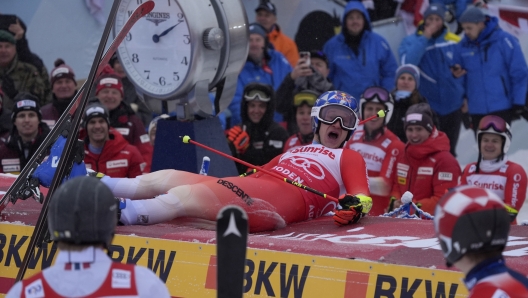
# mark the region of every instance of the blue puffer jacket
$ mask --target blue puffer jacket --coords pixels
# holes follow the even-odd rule
[[[457,46],[454,61],[468,71],[464,77],[466,93],[468,100],[469,114],[485,115],[492,112],[510,109],[514,105],[525,105],[528,82],[528,68],[519,43],[515,37],[499,28],[497,18],[487,16],[486,26],[474,42],[464,37]]]
[[[399,54],[402,64],[413,64],[420,68],[421,73],[419,91],[428,101],[432,109],[440,115],[447,115],[457,110],[462,106],[464,93],[463,86],[463,78],[458,79],[454,78],[449,67],[453,64],[453,58],[456,45],[460,38],[456,35],[448,31],[447,27],[444,27],[442,34],[436,38],[432,38],[428,39],[422,35],[423,23],[418,26],[417,32],[404,38],[399,48]]]
[[[282,54],[274,50],[268,49],[269,61],[268,59],[267,64],[272,71],[272,74],[268,73],[260,66],[251,61],[247,60],[244,66],[238,77],[237,87],[235,95],[228,108],[231,113],[231,118],[230,122],[231,126],[239,124],[242,122],[240,110],[244,87],[249,83],[253,82],[257,82],[272,85],[275,91],[276,91],[285,77],[287,75],[292,71],[292,67]],[[275,113],[274,121],[281,122],[283,117],[280,113]]]
[[[331,38],[324,46],[323,51],[328,57],[330,69],[329,78],[337,89],[347,92],[359,100],[360,96],[366,88],[376,85],[381,86],[388,90],[394,89],[395,83],[395,72],[397,68],[397,64],[393,54],[386,40],[378,34],[371,31],[370,20],[368,13],[361,2],[352,1],[347,4],[343,15],[342,24],[343,30],[346,30],[345,18],[348,13],[353,10],[358,10],[362,12],[365,18],[365,31],[361,39],[359,47],[359,54],[357,57],[352,49],[345,43],[345,35],[341,33]]]

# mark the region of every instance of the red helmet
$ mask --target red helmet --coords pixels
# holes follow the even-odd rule
[[[507,242],[510,226],[510,218],[501,199],[495,194],[489,190],[473,186],[460,186],[443,195],[436,208],[434,221],[436,233],[440,243],[448,267],[460,259],[468,252],[486,252],[504,248]]]

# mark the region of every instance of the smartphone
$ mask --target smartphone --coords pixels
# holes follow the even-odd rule
[[[310,64],[311,66],[311,62],[310,59],[311,55],[310,52],[306,51],[303,51],[299,52],[300,59],[304,59],[305,60],[305,64],[309,66]]]
[[[4,30],[8,31],[9,26],[12,24],[16,24],[16,19],[18,18],[14,15],[0,14],[0,30]]]

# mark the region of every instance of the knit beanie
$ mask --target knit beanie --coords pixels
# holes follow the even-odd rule
[[[98,81],[96,89],[96,96],[102,89],[107,88],[112,88],[116,89],[120,91],[122,97],[124,98],[124,91],[121,79],[115,74],[102,74],[98,79]]]
[[[253,23],[249,25],[249,33],[252,34],[258,34],[262,36],[265,40],[267,38],[267,34],[265,28],[261,25],[257,23]]]
[[[4,30],[0,30],[0,42],[6,42],[10,43],[14,45],[16,44],[16,41],[13,34],[8,31]]]
[[[93,103],[89,105],[86,108],[84,115],[84,121],[85,127],[86,127],[89,121],[93,118],[98,117],[102,117],[108,124],[110,126],[109,114],[107,109],[105,107],[98,103]]]
[[[43,118],[40,109],[39,101],[38,97],[37,97],[30,93],[20,92],[13,98],[14,104],[11,115],[12,121],[14,122],[16,118],[18,113],[22,111],[35,111],[37,114],[40,121]]]
[[[432,112],[429,104],[425,103],[418,103],[410,106],[406,113],[405,121],[404,126],[405,130],[409,125],[418,125],[423,127],[430,132],[432,132],[434,126],[432,118]]]
[[[472,8],[469,8],[460,16],[459,21],[461,23],[475,23],[484,22],[486,18],[484,14],[480,9],[475,7],[470,7]]]
[[[51,87],[58,80],[62,78],[68,78],[74,81],[75,85],[77,85],[77,83],[75,79],[75,74],[72,68],[69,66],[65,64],[64,60],[60,59],[56,60],[54,64],[55,68],[51,71],[50,76]]]
[[[396,84],[398,79],[403,73],[407,73],[411,75],[414,79],[416,83],[416,89],[420,88],[419,87],[420,81],[420,73],[419,69],[415,65],[409,64],[404,64],[399,67],[396,71]]]
[[[443,5],[439,4],[431,4],[426,10],[423,15],[423,19],[425,20],[429,16],[434,14],[439,16],[442,20],[443,21],[445,21],[445,8]]]

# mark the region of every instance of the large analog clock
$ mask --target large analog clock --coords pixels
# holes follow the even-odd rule
[[[154,10],[136,23],[118,49],[118,57],[129,78],[135,86],[138,93],[156,113],[161,111],[161,102],[152,99],[164,100],[171,103],[171,110],[176,110],[176,106],[185,104],[189,106],[193,113],[213,115],[213,106],[209,98],[209,91],[220,83],[224,94],[218,98],[221,102],[216,106],[221,109],[229,104],[236,86],[236,77],[247,57],[247,16],[240,0],[220,1],[222,0],[149,0],[155,2]],[[115,23],[115,32],[120,30],[133,10],[145,0],[121,0]]]

